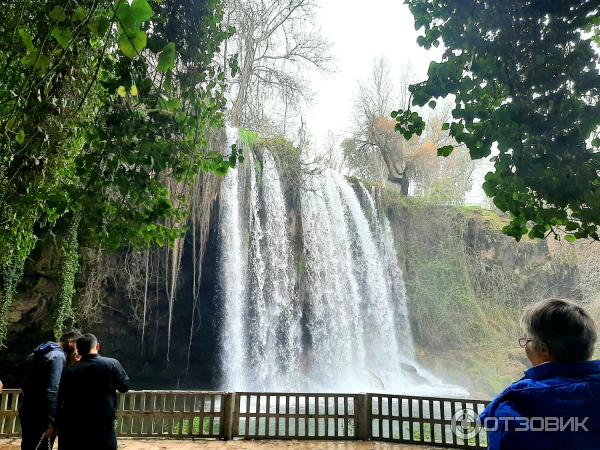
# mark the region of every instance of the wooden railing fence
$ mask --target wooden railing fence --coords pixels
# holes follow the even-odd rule
[[[18,419],[18,408],[21,392],[18,390],[4,390],[0,396],[0,437],[12,437],[20,435],[20,425]]]
[[[228,439],[369,440],[429,445],[447,448],[485,449],[487,445],[484,432],[467,437],[453,432],[452,418],[457,411],[469,409],[478,415],[489,402],[482,400],[474,400],[379,394],[225,392],[182,391],[135,391],[120,395],[116,428],[118,436],[144,438],[203,438]],[[5,390],[0,396],[0,438],[19,437],[20,429],[17,410],[21,393],[17,390]]]

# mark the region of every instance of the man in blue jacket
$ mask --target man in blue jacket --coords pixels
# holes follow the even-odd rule
[[[55,433],[54,428],[57,415],[59,385],[65,368],[75,353],[75,341],[81,334],[75,330],[69,332],[62,336],[59,343],[53,342],[47,342],[39,345],[34,351],[27,369],[22,388],[23,399],[19,409],[19,415],[22,432],[21,450],[35,450],[43,435],[45,440],[53,441]],[[47,442],[43,442],[40,448],[47,448]]]
[[[522,325],[525,335],[519,341],[532,365],[525,373],[524,377],[510,386],[488,405],[479,418],[481,423],[488,433],[488,450],[600,450],[600,361],[591,361],[597,336],[594,322],[582,308],[570,302],[553,299],[533,304],[525,312],[522,318]]]

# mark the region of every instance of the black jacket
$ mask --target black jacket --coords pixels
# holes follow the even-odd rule
[[[60,426],[65,429],[73,427],[110,427],[116,418],[115,411],[117,406],[116,391],[125,392],[129,390],[129,378],[120,363],[115,359],[90,354],[83,356],[80,362],[67,369],[62,381],[60,398],[62,405],[60,417]]]
[[[37,424],[41,427],[46,427],[54,424],[57,414],[59,387],[66,364],[66,356],[58,343],[49,342],[40,345],[35,349],[28,367],[22,388],[23,398],[19,411],[21,420]]]

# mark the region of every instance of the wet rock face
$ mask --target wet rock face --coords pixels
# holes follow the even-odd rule
[[[8,315],[9,328],[7,341],[4,349],[0,350],[0,377],[7,388],[18,386],[25,370],[27,357],[39,342],[45,341],[51,335],[56,304],[58,298],[60,294],[60,258],[53,242],[49,240],[40,243],[30,258],[26,267],[24,276],[18,288],[18,292]]]
[[[31,325],[39,326],[45,329],[50,328],[47,319],[48,315],[53,312],[53,308],[60,292],[60,259],[53,242],[46,241],[41,243],[31,257],[25,271],[25,275],[19,287],[17,296],[8,316],[8,321],[12,329],[18,332],[19,327],[27,327]]]

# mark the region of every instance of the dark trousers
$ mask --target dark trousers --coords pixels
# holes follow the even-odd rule
[[[29,419],[25,417],[20,417],[21,431],[21,450],[36,450],[42,436],[48,429],[48,424],[39,420]],[[39,450],[48,450],[48,442],[45,437],[39,446]],[[53,438],[50,444],[53,444]]]
[[[116,433],[114,425],[106,427],[90,427],[90,423],[86,426],[59,430],[58,440],[59,446],[59,450],[117,450],[117,442]]]

